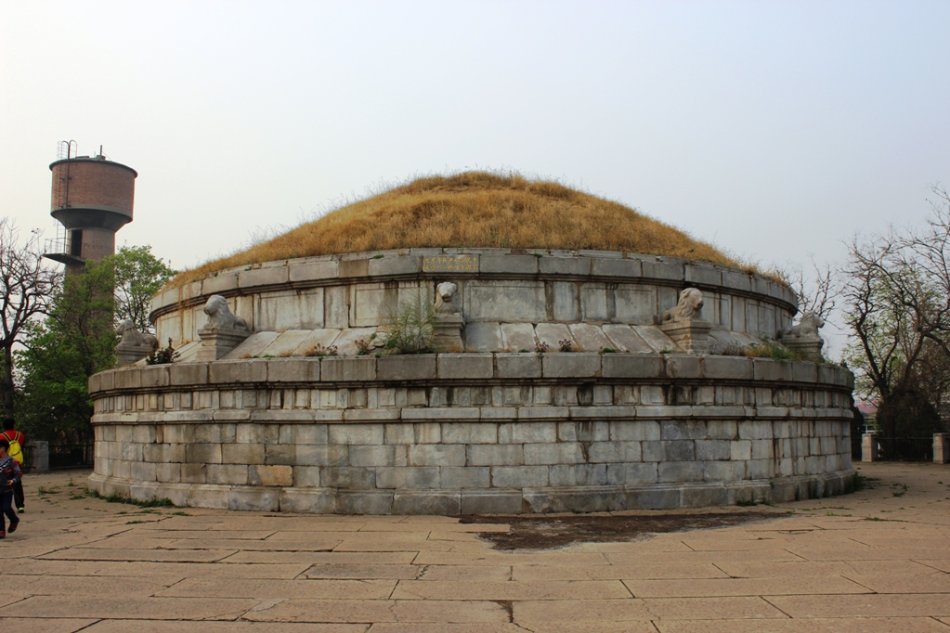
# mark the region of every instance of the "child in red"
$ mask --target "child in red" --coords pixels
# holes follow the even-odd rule
[[[13,508],[14,487],[21,474],[19,465],[8,455],[9,443],[6,439],[0,438],[0,539],[5,538],[6,534],[5,518],[9,518],[9,533],[15,532],[19,523],[19,519]]]
[[[26,438],[24,433],[15,429],[15,423],[13,417],[6,417],[3,421],[3,430],[0,434],[0,439],[4,439],[10,442],[16,441],[20,447],[20,454],[11,456],[22,468],[23,462],[23,451],[26,446]],[[24,502],[24,494],[22,484],[22,480],[18,478],[13,490],[15,506],[18,512],[22,513],[25,511]]]

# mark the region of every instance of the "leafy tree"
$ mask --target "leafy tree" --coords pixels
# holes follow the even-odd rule
[[[4,415],[14,415],[15,379],[14,350],[26,337],[29,324],[38,316],[47,313],[53,292],[61,278],[60,273],[44,265],[39,249],[35,232],[22,246],[15,225],[5,217],[0,222],[0,406]]]
[[[150,300],[176,272],[160,259],[153,255],[150,246],[130,246],[121,248],[113,258],[115,275],[116,317],[118,321],[131,320],[139,331],[145,332],[151,328],[148,319]]]
[[[114,366],[116,341],[115,326],[117,320],[130,319],[144,330],[149,299],[174,272],[151,254],[150,247],[123,247],[116,255],[97,261],[88,261],[81,273],[67,276],[61,289],[56,295],[46,321],[32,325],[25,348],[16,355],[22,376],[18,408],[20,423],[36,436],[59,444],[80,445],[88,438],[92,407],[87,388],[88,378],[93,374]]]
[[[54,441],[58,438],[75,441],[87,433],[92,411],[87,389],[88,376],[113,366],[116,337],[114,333],[112,284],[114,275],[110,261],[88,262],[81,274],[68,276],[55,298],[54,304],[45,322],[32,324],[25,348],[16,355],[21,374],[21,387],[18,408],[19,423],[38,438]]]

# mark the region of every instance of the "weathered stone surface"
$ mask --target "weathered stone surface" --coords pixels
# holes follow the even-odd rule
[[[547,350],[553,352],[558,350],[560,346],[560,342],[565,340],[573,342],[573,338],[567,325],[559,323],[540,323],[535,327],[535,332],[539,345],[547,345]]]
[[[602,358],[603,374],[604,378],[652,378],[662,376],[664,369],[664,361],[662,357],[637,354],[604,354]]]
[[[495,444],[498,440],[498,428],[496,424],[490,423],[461,423],[444,423],[442,426],[442,441],[448,444]]]
[[[394,494],[393,509],[394,514],[439,514],[456,515],[460,513],[461,499],[459,493],[444,492],[431,492],[426,494],[398,493]]]
[[[293,485],[293,470],[291,466],[285,465],[256,465],[248,467],[247,473],[248,481],[251,485],[272,486],[289,486]]]
[[[431,354],[422,355],[401,355],[381,358],[377,360],[377,374],[379,380],[408,380],[431,379],[436,377],[436,356]]]
[[[751,359],[739,357],[724,357],[708,356],[703,358],[702,363],[703,376],[710,379],[747,380],[753,378],[753,363]]]
[[[409,464],[415,466],[464,466],[466,462],[466,446],[461,444],[454,445],[446,444],[427,444],[409,447]]]
[[[495,466],[491,468],[492,478],[492,486],[498,488],[519,488],[548,486],[548,466]]]
[[[321,379],[326,382],[369,381],[376,379],[376,365],[377,359],[373,358],[323,358],[320,362]]]
[[[438,377],[443,380],[464,379],[491,378],[493,374],[493,356],[489,354],[438,354],[437,369]]]
[[[541,357],[536,354],[532,353],[530,354],[495,354],[495,360],[498,378],[508,378],[523,379],[541,377]]]
[[[602,329],[605,334],[610,340],[616,351],[638,354],[645,354],[654,352],[652,348],[631,326],[624,324],[605,324]],[[652,322],[653,316],[651,313],[648,321]]]
[[[271,360],[267,362],[267,380],[270,382],[299,382],[310,383],[319,381],[320,369],[320,365],[319,361],[315,359],[300,360],[288,359]]]
[[[352,490],[370,490],[377,486],[376,470],[362,467],[327,467],[322,470],[320,479],[321,485],[333,488]]]
[[[240,383],[244,385],[252,383],[262,383],[267,381],[267,363],[263,361],[243,360],[223,360],[208,364],[209,383],[213,384],[230,383]]]
[[[491,478],[490,475],[490,470],[487,466],[479,467],[461,467],[445,466],[440,468],[440,483],[443,488],[448,489],[486,489],[490,487]]]
[[[544,377],[573,377],[577,378],[592,377],[600,375],[601,369],[601,358],[600,354],[582,353],[550,353],[544,355],[542,359],[542,373]]]
[[[505,281],[479,281],[466,284],[464,301],[466,308],[466,321],[523,322],[539,322],[545,318],[545,302],[543,286],[536,283],[504,280]]]
[[[481,255],[479,259],[479,268],[482,273],[515,273],[533,275],[538,273],[538,257],[530,255],[506,254],[504,255]]]
[[[504,343],[502,348],[512,352],[533,352],[536,347],[536,342],[534,332],[534,326],[529,323],[503,323],[500,327]]]
[[[384,440],[384,426],[380,424],[331,424],[328,428],[328,435],[330,444],[343,444],[374,445],[383,444]]]
[[[426,466],[422,467],[393,467],[376,469],[376,487],[381,488],[389,488],[407,490],[417,490],[434,489],[440,487],[439,468],[434,466]]]
[[[465,328],[464,333],[464,341],[466,351],[473,352],[489,352],[504,348],[503,338],[501,333],[500,324],[496,322],[484,322],[482,323],[468,323]]]
[[[524,451],[523,444],[519,443],[517,444],[477,445],[467,446],[467,463],[472,466],[511,465],[524,465]]]

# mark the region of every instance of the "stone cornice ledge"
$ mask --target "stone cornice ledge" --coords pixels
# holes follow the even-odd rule
[[[89,378],[89,392],[93,399],[113,394],[151,393],[161,391],[227,389],[354,387],[375,386],[420,386],[554,384],[619,384],[632,380],[636,384],[668,384],[729,385],[754,387],[791,386],[820,386],[839,391],[851,391],[854,377],[847,369],[834,365],[729,356],[703,356],[678,354],[578,353],[461,353],[371,357],[341,357],[233,360],[119,368],[98,373]]]

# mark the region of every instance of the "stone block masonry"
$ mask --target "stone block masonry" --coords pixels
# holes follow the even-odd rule
[[[618,347],[624,339],[633,347],[640,337],[630,333],[629,326],[652,327],[656,316],[675,304],[677,291],[688,285],[702,289],[707,303],[703,317],[714,326],[740,335],[775,337],[792,323],[796,299],[790,288],[760,276],[710,265],[697,265],[673,258],[593,251],[577,253],[539,249],[529,254],[501,249],[411,249],[303,258],[224,270],[199,281],[166,290],[153,299],[151,315],[160,341],[172,338],[176,347],[198,339],[198,332],[206,318],[200,311],[211,294],[224,295],[232,304],[231,308],[257,332],[281,333],[293,329],[333,331],[383,327],[391,313],[425,293],[431,294],[437,280],[456,281],[466,324],[464,337],[472,351],[533,351],[534,341],[527,341],[521,326],[542,323],[574,326],[577,342],[590,351]],[[615,340],[586,335],[586,329],[598,329],[604,324],[629,328]],[[554,346],[566,333],[548,342]]]
[[[849,428],[851,377],[847,371],[828,366],[727,357],[640,356],[633,354],[483,354],[253,360],[172,365],[168,380],[151,380],[154,368],[127,368],[95,375],[89,383],[95,407],[96,466],[90,482],[96,491],[144,499],[167,498],[180,505],[277,511],[364,513],[465,513],[622,510],[757,501],[779,501],[842,492],[851,476]]]

